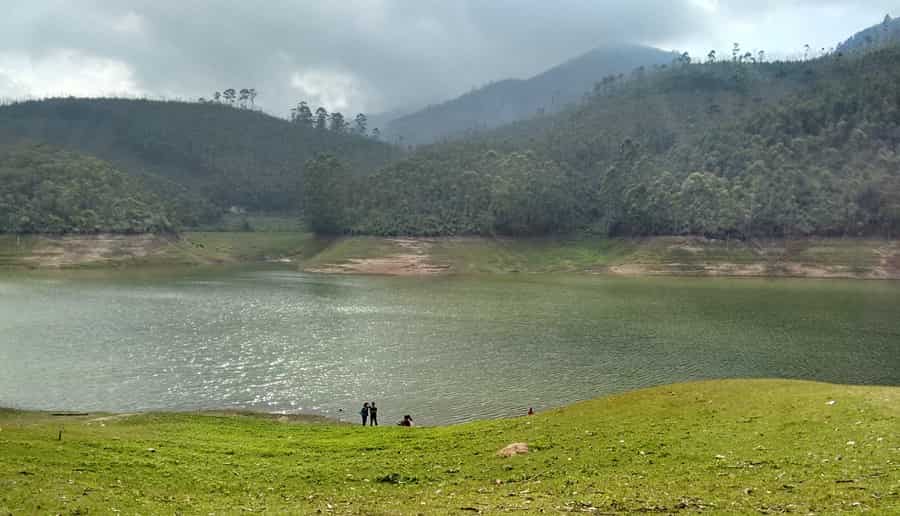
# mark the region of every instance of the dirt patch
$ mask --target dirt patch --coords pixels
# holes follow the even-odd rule
[[[896,244],[880,247],[876,252],[879,257],[879,268],[887,277],[900,278],[900,247]]]
[[[858,270],[844,266],[819,266],[789,262],[780,262],[772,264],[764,263],[744,264],[722,263],[686,264],[676,263],[654,264],[625,264],[608,267],[608,273],[625,276],[644,276],[653,275],[676,276],[744,277],[784,277],[834,279],[900,279],[900,263],[894,266],[881,266],[866,270]],[[900,257],[894,256],[894,259],[900,262]]]
[[[176,237],[153,235],[116,235],[103,234],[97,235],[42,237],[35,242],[31,255],[22,259],[26,264],[37,267],[52,268],[66,267],[97,263],[127,260],[147,257],[170,245]]]
[[[402,252],[381,257],[351,259],[344,263],[327,265],[308,269],[307,272],[333,274],[355,274],[401,276],[420,276],[440,274],[448,271],[450,266],[432,263],[429,251],[434,241],[415,239],[391,239],[388,241],[399,247]]]
[[[512,457],[517,455],[528,454],[529,452],[529,447],[527,443],[514,443],[505,447],[497,452],[497,455],[503,457]]]

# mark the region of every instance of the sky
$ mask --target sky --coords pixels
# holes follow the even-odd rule
[[[770,56],[800,56],[806,43],[815,49],[828,48],[900,9],[896,1],[782,0],[260,0],[9,0],[0,23],[0,99],[9,100],[65,95],[198,99],[228,88],[256,88],[259,108],[283,117],[301,100],[348,114],[406,111],[451,98],[489,82],[510,77],[529,77],[597,47],[624,43],[645,44],[705,56],[711,48],[728,55],[734,41],[747,51],[763,50]]]

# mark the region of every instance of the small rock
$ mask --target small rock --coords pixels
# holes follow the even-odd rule
[[[833,406],[837,403],[836,400],[831,400],[827,402],[826,405]]]
[[[854,441],[848,441],[847,444],[847,446],[855,446],[856,444],[856,442]]]
[[[151,447],[152,448],[148,448],[147,451],[151,453],[155,453],[157,451],[156,449]]]

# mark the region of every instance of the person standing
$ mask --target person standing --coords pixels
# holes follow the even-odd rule
[[[366,426],[368,417],[369,417],[370,411],[369,403],[367,401],[363,406],[360,412],[360,415],[362,419],[362,426]]]
[[[370,426],[378,426],[377,413],[377,408],[374,401],[369,404],[369,416]]]

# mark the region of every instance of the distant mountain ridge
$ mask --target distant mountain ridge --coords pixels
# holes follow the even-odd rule
[[[550,113],[559,111],[567,105],[577,101],[593,89],[594,84],[607,75],[627,73],[641,66],[669,65],[677,54],[646,46],[626,45],[596,49],[528,79],[508,79],[499,81],[451,100],[394,120],[388,125],[386,134],[407,144],[423,144],[462,135],[473,130],[489,129],[531,117],[540,112]]]
[[[873,26],[856,33],[843,43],[837,47],[837,52],[848,52],[880,48],[886,45],[893,44],[900,42],[900,18],[894,19],[890,15],[886,15],[882,23]]]

